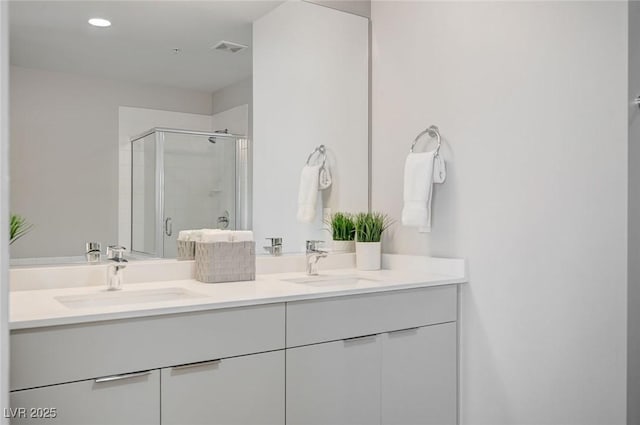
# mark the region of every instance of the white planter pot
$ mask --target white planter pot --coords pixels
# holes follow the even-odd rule
[[[333,240],[332,243],[332,252],[339,253],[350,253],[355,252],[355,241],[339,241]]]
[[[358,270],[379,270],[381,266],[381,242],[356,242],[356,261]]]

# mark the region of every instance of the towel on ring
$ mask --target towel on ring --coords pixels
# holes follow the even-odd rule
[[[402,224],[405,226],[418,227],[420,232],[429,232],[431,229],[431,211],[432,189],[434,178],[434,161],[435,151],[415,153],[409,153],[405,161],[404,180],[404,203],[402,213]]]
[[[304,223],[310,223],[315,219],[316,211],[316,204],[318,196],[319,183],[320,165],[305,165],[302,170],[300,177],[300,182],[298,198],[298,202],[297,221]]]

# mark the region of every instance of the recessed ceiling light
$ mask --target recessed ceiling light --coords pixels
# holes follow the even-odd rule
[[[88,20],[88,23],[93,26],[100,27],[107,27],[111,26],[111,22],[105,19],[101,18],[92,18]]]

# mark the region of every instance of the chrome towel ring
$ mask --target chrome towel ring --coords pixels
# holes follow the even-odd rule
[[[433,138],[436,138],[437,142],[437,146],[435,150],[435,155],[438,156],[441,145],[441,136],[438,127],[434,125],[432,125],[417,135],[412,144],[410,149],[410,153],[414,153],[414,148],[416,144],[422,136],[427,135]]]
[[[321,164],[324,166],[326,162],[326,149],[325,145],[321,144],[321,145],[317,146],[314,150],[308,157],[306,163],[306,165],[310,165],[311,160],[315,154],[318,154],[318,159],[322,159]]]

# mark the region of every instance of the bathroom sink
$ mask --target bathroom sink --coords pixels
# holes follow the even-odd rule
[[[375,282],[375,279],[366,278],[355,275],[340,275],[338,276],[322,275],[310,276],[298,278],[284,279],[283,280],[288,282],[304,284],[314,286],[337,285],[350,285],[365,281]]]
[[[131,304],[147,303],[189,299],[203,297],[203,295],[186,290],[182,288],[163,288],[159,289],[155,289],[124,291],[104,291],[97,293],[78,295],[61,296],[55,297],[56,300],[67,307],[73,309],[99,307],[119,306]]]

